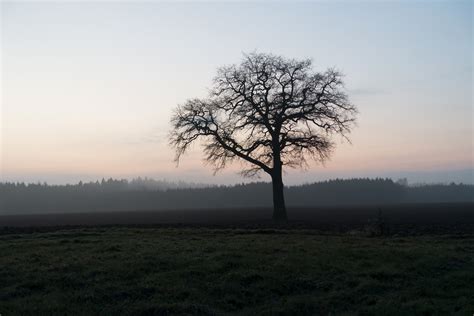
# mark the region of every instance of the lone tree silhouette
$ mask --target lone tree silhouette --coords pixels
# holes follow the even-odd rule
[[[241,175],[250,177],[255,176],[261,171],[269,174],[272,180],[274,213],[272,218],[277,221],[287,221],[282,175],[283,167],[302,168],[308,167],[307,158],[322,162],[329,158],[334,146],[331,136],[338,134],[346,138],[355,121],[356,107],[349,102],[348,97],[343,88],[342,74],[334,69],[329,69],[322,73],[313,71],[311,59],[300,60],[290,59],[270,54],[254,53],[244,56],[240,65],[232,65],[219,68],[208,98],[204,99],[190,99],[176,108],[171,119],[172,129],[170,136],[170,143],[176,150],[176,163],[193,142],[202,139],[206,162],[214,166],[216,172],[235,160],[240,160],[244,165]]]

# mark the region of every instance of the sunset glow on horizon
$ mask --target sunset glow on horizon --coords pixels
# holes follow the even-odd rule
[[[395,176],[439,172],[443,175],[433,181],[472,181],[474,142],[472,21],[473,4],[469,1],[438,2],[284,3],[223,3],[99,2],[69,3],[5,1],[0,4],[1,18],[1,181],[44,181],[62,183],[106,177],[133,177],[142,176],[199,182],[230,183],[241,182],[238,163],[214,177],[212,167],[204,165],[199,145],[184,156],[178,168],[173,160],[174,152],[168,144],[169,121],[173,108],[190,98],[205,97],[218,67],[240,62],[243,52],[268,52],[292,58],[312,58],[316,70],[321,71],[333,66],[344,72],[347,92],[359,111],[357,125],[350,137],[352,143],[336,138],[337,146],[330,161],[325,166],[315,165],[305,171],[287,169],[287,183],[296,184],[334,177],[365,176]],[[413,176],[413,181],[425,181],[423,177]],[[464,173],[453,178],[451,171]],[[264,14],[271,9],[272,15]]]

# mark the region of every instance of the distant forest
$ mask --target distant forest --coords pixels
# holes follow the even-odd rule
[[[175,183],[163,181],[158,181],[144,178],[130,181],[112,179],[72,185],[60,185],[9,183],[0,183],[0,214],[60,213],[79,212],[111,211],[193,209],[259,207],[268,207],[272,205],[272,192],[270,183],[261,182],[228,186],[208,186],[200,184]],[[408,186],[405,180],[378,179],[365,179],[333,180],[289,187],[285,187],[285,199],[289,207],[310,207],[338,205],[381,205],[403,203],[474,202],[474,185],[456,184],[436,184]]]

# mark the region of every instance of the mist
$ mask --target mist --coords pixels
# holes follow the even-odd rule
[[[19,315],[204,315],[474,315],[474,221],[473,0],[431,1],[46,1],[0,0],[0,316]]]

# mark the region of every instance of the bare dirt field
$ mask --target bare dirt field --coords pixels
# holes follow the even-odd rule
[[[354,230],[365,230],[376,221],[382,221],[386,233],[392,234],[401,233],[415,234],[422,233],[439,233],[446,234],[474,232],[474,203],[437,203],[435,204],[408,204],[347,207],[289,208],[288,212],[290,220],[286,227],[304,228],[336,232],[346,232]],[[204,209],[157,211],[138,211],[74,213],[55,214],[9,215],[0,216],[0,231],[5,232],[19,229],[24,230],[43,227],[48,228],[70,226],[94,226],[115,225],[150,226],[229,227],[252,228],[274,227],[274,223],[270,222],[272,210],[268,208],[247,208],[243,209]]]

